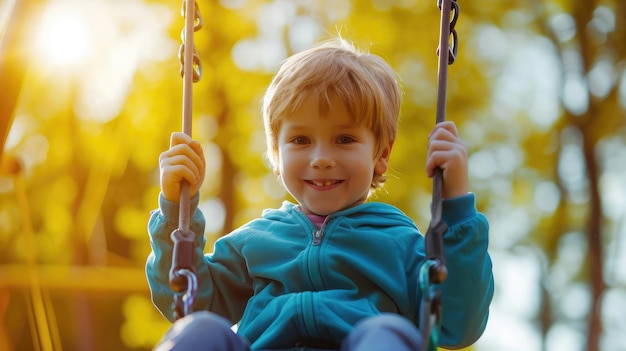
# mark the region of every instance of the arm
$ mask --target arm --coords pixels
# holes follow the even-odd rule
[[[440,167],[443,171],[443,188],[442,219],[449,227],[443,237],[444,251],[448,273],[447,279],[441,284],[442,294],[442,322],[440,342],[442,346],[458,348],[473,344],[482,334],[485,329],[490,305],[494,290],[492,263],[487,251],[488,245],[488,223],[485,217],[476,211],[474,194],[468,194],[468,156],[466,144],[460,139],[456,126],[451,122],[443,122],[436,125],[430,134],[426,166],[427,174],[432,177],[435,168]]]
[[[448,226],[448,230],[444,235],[444,249],[448,273],[447,279],[440,285],[442,294],[442,323],[440,341],[441,347],[448,347],[459,348],[468,346],[477,341],[484,331],[488,318],[489,308],[494,292],[494,284],[491,259],[487,251],[488,245],[488,223],[485,217],[476,210],[474,194],[469,195],[443,201],[443,219]]]
[[[162,313],[170,320],[174,320],[174,292],[169,285],[169,272],[172,262],[173,243],[169,235],[178,227],[178,219],[181,183],[185,181],[189,183],[190,205],[192,216],[190,230],[194,235],[194,261],[198,269],[202,260],[204,245],[204,219],[201,213],[197,210],[198,200],[198,191],[204,179],[205,163],[203,151],[199,143],[183,133],[172,133],[170,140],[170,148],[162,153],[159,158],[161,194],[159,198],[159,209],[151,213],[148,225],[148,229],[152,251],[147,260],[146,271],[153,302]],[[199,308],[199,299],[195,299],[194,308]],[[201,275],[202,268],[196,272]]]
[[[152,250],[145,266],[153,302],[165,317],[173,322],[174,316],[174,292],[169,285],[169,272],[172,262],[173,243],[169,236],[178,226],[180,191],[180,183],[184,180],[190,183],[190,202],[192,213],[190,229],[194,236],[193,263],[198,277],[198,292],[192,310],[210,310],[236,322],[240,317],[248,297],[249,284],[247,272],[237,246],[224,239],[217,247],[213,255],[204,255],[205,241],[204,233],[205,221],[203,215],[197,207],[199,198],[198,190],[204,178],[205,166],[203,151],[198,142],[181,133],[173,133],[169,149],[160,155],[161,194],[159,200],[159,209],[151,213],[148,226]]]
[[[169,273],[172,263],[173,243],[169,236],[178,226],[178,220],[179,204],[167,200],[162,194],[159,198],[159,209],[151,212],[148,224],[148,230],[152,251],[148,257],[146,265],[146,272],[153,303],[168,320],[174,321],[174,293],[169,284]],[[191,200],[191,207],[194,209],[190,229],[194,234],[194,263],[198,277],[199,286],[198,294],[192,310],[204,310],[208,304],[206,298],[208,289],[205,285],[208,271],[203,262],[203,250],[205,246],[204,230],[205,220],[202,214],[197,208],[199,196],[195,195]]]
[[[206,239],[203,234],[205,222],[205,218],[200,210],[196,208],[200,196],[196,195],[191,200],[191,204],[194,209],[190,229],[194,234],[194,245],[193,260],[198,280],[198,289],[196,298],[193,305],[193,311],[208,310],[221,315],[235,323],[240,319],[247,301],[252,294],[251,281],[248,275],[245,263],[240,254],[239,245],[229,238],[224,237],[216,242],[214,253],[205,255],[204,251]],[[169,271],[171,267],[173,246],[170,236],[171,232],[178,227],[178,203],[171,202],[160,195],[159,204],[159,209],[152,212],[148,224],[148,229],[152,251],[147,258],[146,271],[153,302],[162,314],[170,321],[174,321],[174,292],[169,285]]]

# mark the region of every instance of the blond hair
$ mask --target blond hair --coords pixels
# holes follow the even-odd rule
[[[336,39],[296,54],[286,59],[266,91],[262,110],[267,143],[267,155],[274,168],[278,165],[278,135],[283,118],[288,114],[294,112],[305,99],[312,95],[318,97],[322,116],[328,114],[331,97],[336,94],[343,102],[356,123],[363,124],[374,133],[377,144],[374,157],[379,157],[382,153],[396,138],[399,114],[402,98],[397,76],[393,69],[379,56],[359,51],[354,46],[342,39]],[[387,179],[383,174],[374,174],[371,185],[372,190],[380,188]]]

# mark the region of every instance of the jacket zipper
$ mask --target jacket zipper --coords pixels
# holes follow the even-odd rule
[[[327,224],[331,218],[329,217],[331,216],[327,216],[319,229],[315,229],[313,233],[313,237],[312,246],[316,246],[320,244],[324,236],[324,230]]]
[[[313,240],[312,245],[314,245],[315,246],[320,244],[322,240],[323,235],[323,231],[322,228],[318,229],[316,229],[313,233]]]
[[[313,229],[312,234],[313,238],[312,243],[313,246],[317,246],[322,243],[321,242],[323,238],[324,234],[324,230],[326,226],[327,223],[329,222],[330,216],[327,216],[322,224],[318,230],[316,226],[315,226],[309,218],[301,211],[299,211],[299,212],[304,219],[311,224],[311,226]]]
[[[308,276],[311,288],[314,290],[318,289],[322,283],[319,269],[317,268],[320,261],[319,248],[314,250],[306,250],[308,251],[306,259],[306,272]],[[314,336],[317,332],[317,328],[314,321],[313,312],[315,305],[312,294],[302,294],[303,298],[310,297],[303,300],[303,308],[304,312],[302,315],[304,326]],[[303,217],[308,221],[311,229],[313,238],[312,239],[311,246],[319,246],[321,243],[324,236],[324,230],[329,219],[329,217],[326,218],[318,230],[307,216],[300,212]]]

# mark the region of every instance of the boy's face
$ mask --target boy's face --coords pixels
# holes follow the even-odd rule
[[[321,117],[317,96],[310,96],[305,99],[297,110],[286,116],[282,121],[278,135],[278,163],[273,171],[281,177],[286,189],[299,203],[304,213],[309,214],[326,215],[361,204],[367,199],[374,173],[381,174],[386,172],[391,146],[386,147],[379,157],[375,158],[376,142],[374,135],[368,128],[355,122],[341,100],[334,95],[331,99],[331,105],[327,116]]]

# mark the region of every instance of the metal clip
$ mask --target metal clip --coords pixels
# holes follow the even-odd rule
[[[442,316],[441,311],[441,291],[437,289],[431,284],[430,278],[430,272],[433,267],[437,265],[437,261],[427,260],[420,269],[419,274],[419,281],[422,297],[420,305],[419,324],[426,351],[436,351],[437,349]]]
[[[198,284],[196,275],[191,271],[187,269],[181,269],[176,271],[176,275],[181,276],[186,278],[187,282],[187,287],[185,292],[181,295],[179,294],[175,300],[175,308],[176,312],[179,317],[183,317],[189,315],[192,311],[193,304],[195,300],[197,293],[197,288]]]

